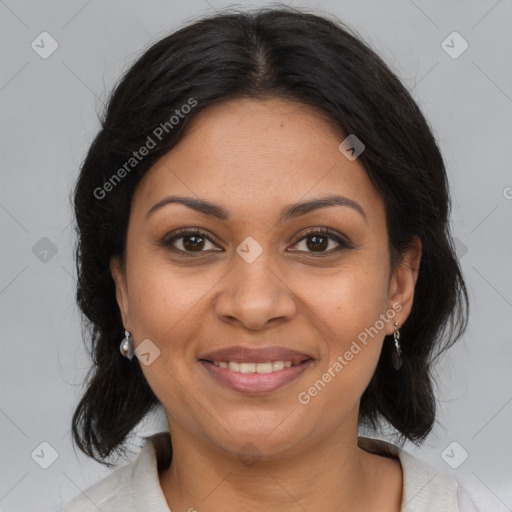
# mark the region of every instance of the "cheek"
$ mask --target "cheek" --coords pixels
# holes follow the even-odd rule
[[[345,392],[356,400],[362,393],[370,380],[379,359],[387,323],[393,320],[386,310],[388,303],[388,268],[382,261],[378,264],[366,264],[360,260],[352,265],[343,268],[327,283],[322,283],[316,289],[315,311],[326,327],[324,331],[328,356],[324,362],[318,366],[315,376],[323,382],[329,382],[328,386],[333,394]],[[323,399],[328,400],[329,391]],[[321,382],[318,387],[323,387]]]
[[[325,306],[331,304],[330,314],[325,317],[329,322],[327,331],[331,335],[326,341],[327,358],[319,363],[297,395],[296,400],[312,420],[321,419],[314,427],[318,435],[327,435],[331,430],[336,428],[357,409],[361,396],[371,380],[380,356],[385,332],[381,318],[387,303],[380,288],[385,281],[371,280],[367,277],[367,281],[359,283],[348,279],[343,281],[344,287],[323,298]]]
[[[349,265],[342,267],[335,273],[312,284],[308,295],[310,304],[314,304],[315,310],[324,322],[330,329],[330,334],[334,345],[342,344],[350,338],[355,337],[363,330],[373,325],[385,311],[388,301],[388,268],[382,262],[378,264],[366,264],[362,261],[354,261]]]
[[[130,310],[134,323],[134,329],[138,331],[139,337],[152,337],[161,343],[165,343],[169,339],[177,339],[174,345],[178,343],[180,338],[179,333],[189,326],[198,325],[193,321],[194,311],[198,305],[215,283],[214,276],[206,272],[193,274],[188,270],[173,269],[169,263],[141,257],[138,261],[145,262],[140,264],[134,263],[132,273],[128,275],[130,303]]]

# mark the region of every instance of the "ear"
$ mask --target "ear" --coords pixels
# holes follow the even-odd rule
[[[121,315],[124,328],[130,332],[130,316],[128,294],[125,269],[124,269],[118,256],[111,257],[110,266],[110,271],[116,287],[116,298]]]
[[[414,237],[409,247],[403,254],[401,259],[390,280],[389,290],[388,307],[394,309],[397,313],[394,321],[387,324],[386,330],[386,334],[392,334],[393,330],[393,323],[398,322],[400,326],[405,322],[409,315],[412,308],[415,287],[418,276],[419,269],[422,252],[422,245],[419,237]]]

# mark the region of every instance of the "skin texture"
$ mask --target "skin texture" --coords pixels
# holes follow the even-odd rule
[[[185,138],[149,170],[135,192],[130,213],[125,266],[114,257],[111,266],[124,326],[132,333],[135,346],[148,338],[162,352],[149,366],[141,365],[147,381],[165,408],[174,449],[172,466],[158,476],[171,510],[226,511],[244,510],[319,511],[399,511],[403,478],[399,461],[367,453],[357,446],[359,400],[375,369],[385,335],[393,332],[393,322],[404,323],[411,309],[421,251],[419,240],[413,244],[396,270],[391,273],[384,203],[358,160],[350,161],[337,149],[344,136],[310,107],[275,98],[231,100],[208,108],[195,117]],[[315,361],[300,377],[275,391],[251,395],[232,390],[214,380],[197,359],[208,351],[232,346],[257,347],[276,345],[305,352]],[[358,335],[396,305],[401,309],[307,405],[299,402],[297,396],[311,387],[348,350]],[[329,206],[283,222],[278,217],[285,205],[339,193],[359,203],[366,216],[347,206]],[[230,211],[228,221],[211,217],[180,204],[169,204],[146,216],[151,207],[170,194],[206,199]],[[201,228],[209,237],[195,250],[188,238],[180,238],[166,248],[159,243],[178,228]],[[347,248],[330,238],[317,250],[305,232],[326,227],[350,242]],[[244,260],[235,249],[248,237],[255,239],[263,251],[251,264]],[[241,460],[239,451],[257,458],[250,465]]]

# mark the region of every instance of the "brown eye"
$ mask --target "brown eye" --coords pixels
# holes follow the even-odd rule
[[[186,253],[199,253],[206,252],[210,250],[222,250],[214,248],[216,247],[206,234],[198,230],[183,230],[168,237],[164,238],[161,242],[160,245],[174,251]],[[212,247],[208,247],[209,243]]]
[[[196,250],[200,251],[204,248],[205,242],[205,238],[201,236],[195,235],[190,236],[180,237],[183,239],[182,246],[187,250],[197,251]]]
[[[199,230],[181,230],[165,238],[160,243],[160,245],[176,252],[187,253],[204,253],[214,251],[222,251],[210,239],[205,233]],[[304,242],[306,249],[292,249],[292,252],[302,252],[320,255],[334,253],[346,248],[351,248],[351,244],[343,238],[327,229],[319,229],[306,233],[299,241],[294,244],[294,248]],[[337,246],[332,247],[333,241]]]
[[[310,231],[297,242],[294,245],[294,247],[305,241],[304,243],[306,250],[304,251],[300,249],[293,249],[293,251],[304,252],[308,252],[320,254],[330,254],[334,252],[337,252],[345,248],[350,248],[350,244],[345,240],[336,234],[327,229],[322,229],[320,230]],[[332,248],[331,242],[335,242],[339,246]],[[330,246],[331,248],[327,250]]]
[[[316,252],[317,249],[321,251],[326,250],[329,244],[329,238],[325,236],[309,235],[306,239],[310,240],[310,243],[306,243],[306,245],[308,249],[315,250]]]

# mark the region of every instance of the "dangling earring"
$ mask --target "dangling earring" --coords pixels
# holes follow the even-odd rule
[[[398,327],[398,321],[394,325],[394,330],[393,334],[394,340],[394,346],[395,350],[392,353],[392,363],[395,370],[399,370],[401,368],[403,360],[402,355],[402,351],[401,346],[399,341],[400,337],[400,333]]]
[[[131,335],[126,329],[125,331],[125,336],[121,342],[120,347],[120,351],[122,355],[130,360],[133,358],[135,350],[134,349],[133,341],[132,340]]]

